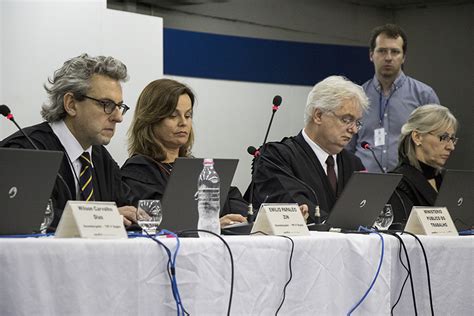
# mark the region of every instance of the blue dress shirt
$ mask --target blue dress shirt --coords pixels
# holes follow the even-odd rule
[[[381,172],[370,151],[360,147],[360,144],[364,141],[368,142],[372,147],[385,172],[396,168],[398,161],[398,144],[402,126],[407,120],[412,111],[421,105],[430,104],[439,104],[439,100],[433,89],[429,86],[408,76],[407,77],[402,71],[392,85],[390,93],[386,97],[383,93],[383,89],[375,75],[371,79],[362,85],[369,99],[369,109],[364,113],[363,120],[363,126],[350,142],[347,149],[357,155],[361,160],[369,172]],[[382,127],[385,129],[385,145],[374,146],[374,130]]]

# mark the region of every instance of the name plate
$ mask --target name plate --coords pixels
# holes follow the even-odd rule
[[[261,205],[251,232],[252,233],[260,231],[267,234],[272,235],[299,236],[306,236],[310,234],[302,214],[297,204],[267,203]]]
[[[458,232],[446,207],[436,207],[414,206],[411,211],[405,230],[414,234],[427,235],[456,236],[458,236]]]
[[[117,208],[115,202],[95,202],[73,201],[68,201],[62,215],[55,233],[55,237],[62,238],[73,238],[110,239],[117,239],[128,238],[127,234],[124,227],[122,217],[119,213]]]

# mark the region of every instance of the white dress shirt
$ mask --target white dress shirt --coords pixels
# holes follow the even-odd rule
[[[304,129],[303,128],[302,133],[303,137],[308,144],[310,146],[317,157],[327,176],[327,166],[326,161],[329,155],[326,151],[325,151],[307,135]],[[334,165],[334,169],[336,174],[336,179],[338,176],[337,155],[332,155],[335,163]]]
[[[74,179],[76,187],[76,198],[80,199],[79,184],[79,176],[82,165],[79,158],[83,152],[87,151],[92,158],[92,146],[84,150],[78,141],[75,137],[71,132],[63,120],[55,122],[49,123],[54,133],[58,138],[65,149],[65,153],[68,159],[72,171],[74,175]]]

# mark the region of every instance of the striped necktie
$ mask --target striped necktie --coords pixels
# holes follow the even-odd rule
[[[94,201],[94,193],[92,177],[92,165],[90,156],[88,152],[84,152],[79,158],[82,165],[80,171],[79,182],[82,198],[85,201]]]

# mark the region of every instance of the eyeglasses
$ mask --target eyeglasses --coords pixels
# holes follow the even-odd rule
[[[456,145],[459,139],[460,138],[453,136],[455,135],[451,136],[446,132],[440,135],[432,134],[434,133],[429,132],[431,135],[439,137],[440,142],[448,143],[450,141],[454,144],[452,145]]]
[[[101,100],[85,95],[83,95],[83,97],[94,101],[103,106],[103,109],[106,114],[112,114],[116,108],[122,109],[122,115],[125,115],[128,110],[130,109],[127,105],[122,103],[118,104],[110,100]]]
[[[345,124],[346,128],[354,128],[354,126],[357,130],[357,131],[361,129],[363,125],[363,123],[359,120],[357,120],[350,116],[344,115],[342,116],[338,115],[331,111],[326,112],[332,114],[337,118],[344,124]]]

